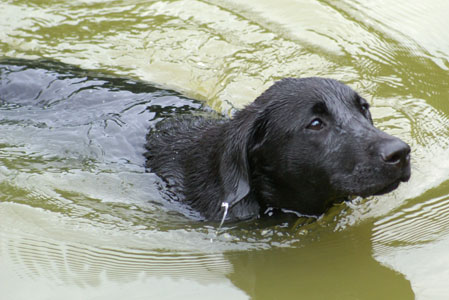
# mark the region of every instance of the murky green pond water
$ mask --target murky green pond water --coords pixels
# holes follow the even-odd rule
[[[449,2],[442,0],[421,1],[353,0],[340,1],[306,0],[203,1],[191,0],[165,1],[86,1],[2,0],[0,5],[0,77],[3,84],[18,72],[27,73],[25,90],[1,93],[0,107],[0,299],[415,299],[447,299],[449,294],[449,70]],[[276,80],[287,76],[323,76],[338,79],[350,85],[370,101],[376,126],[407,141],[413,148],[412,179],[391,194],[337,206],[316,222],[300,219],[274,220],[269,224],[256,221],[227,227],[217,238],[214,225],[188,221],[176,205],[165,202],[160,195],[158,178],[143,169],[143,143],[147,128],[158,118],[194,109],[203,109],[204,103],[223,113],[247,104]],[[42,58],[53,60],[21,68],[19,63]]]

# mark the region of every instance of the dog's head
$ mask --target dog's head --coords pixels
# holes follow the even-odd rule
[[[410,178],[410,147],[399,139],[385,133],[374,127],[367,102],[349,87],[335,80],[319,78],[307,78],[301,79],[287,78],[276,83],[260,96],[250,105],[235,116],[234,121],[245,134],[240,134],[245,140],[240,163],[246,167],[236,168],[231,181],[237,184],[230,190],[241,191],[240,196],[252,189],[262,205],[295,210],[302,213],[315,215],[323,213],[332,203],[344,200],[351,196],[359,196],[380,195],[394,190],[400,183]],[[238,200],[233,193],[233,202]]]

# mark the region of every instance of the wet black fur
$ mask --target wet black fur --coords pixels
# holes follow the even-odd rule
[[[404,142],[377,129],[373,125],[367,102],[349,87],[335,80],[319,78],[288,78],[277,82],[243,110],[237,112],[232,119],[197,117],[192,116],[162,121],[147,136],[147,167],[167,181],[168,189],[208,220],[219,220],[223,215],[222,203],[228,203],[230,208],[227,220],[240,220],[255,217],[268,207],[290,209],[306,215],[319,215],[326,211],[333,203],[345,200],[349,196],[364,196],[386,193],[396,188],[401,181],[407,181],[410,176],[410,148]]]

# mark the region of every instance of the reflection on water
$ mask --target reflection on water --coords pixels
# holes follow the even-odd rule
[[[285,234],[289,231],[266,229],[259,236],[253,235],[253,243],[269,236],[266,243],[278,240],[277,246],[253,251],[242,251],[242,246],[223,252],[224,242],[216,239],[213,243],[198,245],[202,242],[192,233],[184,235],[174,232],[164,233],[170,237],[165,243],[163,234],[142,229],[138,230],[126,229],[117,230],[111,225],[107,227],[85,219],[70,218],[47,211],[13,203],[3,203],[0,207],[0,231],[1,279],[10,281],[19,276],[22,289],[17,289],[13,286],[2,286],[2,292],[14,299],[21,295],[23,288],[36,288],[34,299],[47,299],[49,287],[55,299],[70,291],[69,299],[82,295],[86,297],[97,295],[99,289],[103,291],[102,296],[112,295],[114,299],[131,292],[131,299],[139,299],[139,295],[158,297],[176,287],[176,291],[169,293],[173,297],[177,295],[204,298],[231,299],[264,298],[298,299],[298,295],[313,299],[317,292],[333,295],[334,299],[379,299],[391,297],[398,299],[412,299],[409,282],[397,273],[379,264],[370,256],[369,225],[345,231],[335,232],[329,227],[330,219],[300,227],[301,235],[290,231],[291,236],[277,239],[274,235]],[[186,238],[195,238],[196,245],[178,245],[181,241],[187,243]],[[163,242],[171,250],[158,248]],[[296,242],[292,246],[287,243],[296,238]],[[251,243],[251,238],[247,238],[246,243]],[[239,232],[230,230],[231,235]],[[304,230],[311,231],[308,236]]]
[[[234,266],[234,272],[230,277],[237,286],[246,291],[255,299],[322,299],[322,294],[334,299],[413,299],[410,283],[400,274],[378,263],[371,255],[371,249],[369,241],[369,226],[365,225],[353,230],[352,229],[342,232],[326,231],[318,233],[318,237],[313,242],[301,243],[304,247],[299,247],[277,248],[254,252],[244,252],[228,255]]]
[[[449,292],[446,284],[449,278],[447,216],[449,165],[449,103],[448,2],[443,0],[421,1],[341,1],[315,0],[199,1],[195,0],[125,1],[26,1],[0,2],[0,56],[9,58],[0,62],[0,221],[0,298],[30,298],[30,291],[35,291],[35,298],[47,299],[50,290],[54,295],[79,299],[86,295],[103,299],[122,298],[154,298],[295,299],[302,294],[305,298],[362,299],[412,299],[444,299]],[[225,114],[250,102],[275,80],[287,76],[325,76],[341,80],[359,91],[371,104],[375,122],[380,128],[405,140],[412,146],[413,174],[410,182],[389,195],[358,200],[355,204],[342,204],[315,222],[295,218],[228,225],[218,237],[212,224],[196,224],[185,217],[190,211],[162,197],[163,182],[143,168],[143,145],[148,128],[160,118],[205,110],[203,104],[166,89],[171,88],[193,98],[206,101],[209,106]]]

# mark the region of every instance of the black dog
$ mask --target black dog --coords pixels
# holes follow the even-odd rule
[[[350,196],[366,196],[384,194],[397,188],[401,181],[407,181],[410,177],[410,148],[406,143],[375,128],[370,115],[368,103],[349,87],[335,80],[319,78],[306,78],[302,79],[286,78],[274,84],[251,104],[237,113],[233,119],[195,117],[163,120],[147,137],[147,167],[165,179],[170,190],[208,220],[220,220],[224,214],[224,208],[230,208],[226,220],[240,220],[258,216],[262,210],[271,207],[293,210],[306,215],[320,215],[334,203],[344,201]]]

